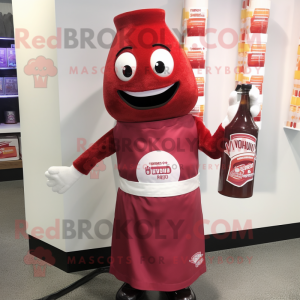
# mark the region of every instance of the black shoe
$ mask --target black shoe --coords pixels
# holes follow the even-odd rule
[[[145,291],[136,289],[130,286],[129,284],[125,283],[124,283],[118,291],[116,295],[116,300],[139,300],[144,295]]]
[[[165,292],[169,300],[196,300],[196,298],[195,294],[191,288],[192,287],[188,287],[177,291],[171,292]]]

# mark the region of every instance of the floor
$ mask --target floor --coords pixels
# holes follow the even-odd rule
[[[192,285],[198,300],[300,300],[300,239],[286,241],[208,253],[206,257],[207,265],[207,272]],[[13,182],[0,182],[0,235],[1,239],[0,256],[0,299],[11,300],[31,300],[41,298],[74,282],[92,271],[87,271],[69,274],[51,266],[47,268],[45,277],[34,277],[32,265],[26,265],[23,260],[28,250],[28,241],[23,238],[15,239],[14,228],[15,219],[25,219],[24,212],[23,182],[18,180]],[[109,274],[102,274],[83,286],[61,298],[77,300],[88,299],[95,299],[102,300],[115,299],[115,293],[122,283]],[[145,299],[153,300],[166,299],[164,293],[154,292],[147,292]]]

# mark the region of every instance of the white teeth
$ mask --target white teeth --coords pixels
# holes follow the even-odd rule
[[[145,91],[140,92],[136,92],[124,91],[126,93],[131,96],[138,97],[147,97],[156,95],[160,94],[164,92],[174,85],[175,84],[170,85],[170,86],[158,89]]]

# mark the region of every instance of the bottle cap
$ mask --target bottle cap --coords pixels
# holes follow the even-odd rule
[[[241,84],[238,84],[236,87],[235,91],[238,92],[241,88]]]
[[[252,86],[252,84],[242,84],[242,90],[246,92],[249,92],[251,90]]]

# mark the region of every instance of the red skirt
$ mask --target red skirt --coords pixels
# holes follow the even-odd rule
[[[189,193],[173,197],[141,197],[128,194],[119,189],[117,197],[112,242],[112,250],[110,271],[116,278],[129,284],[135,288],[142,290],[175,291],[189,286],[202,274],[206,271],[205,254],[205,243],[203,225],[203,219],[200,196],[200,188]]]

